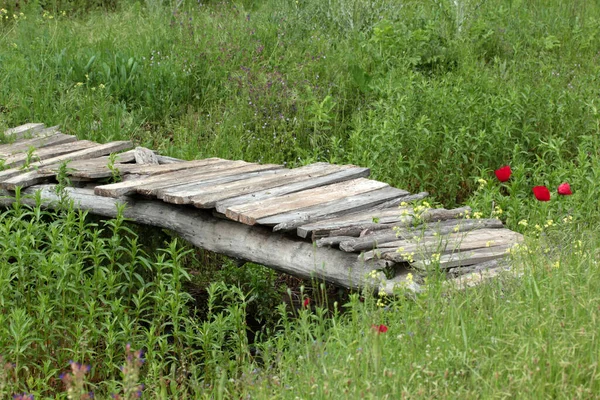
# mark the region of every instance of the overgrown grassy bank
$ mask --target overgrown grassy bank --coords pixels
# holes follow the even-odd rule
[[[415,192],[427,189],[436,201],[448,207],[466,203],[485,215],[497,216],[530,239],[520,279],[505,279],[468,292],[452,293],[433,278],[430,290],[414,299],[398,298],[382,309],[368,295],[363,303],[354,298],[331,318],[314,298],[310,310],[295,310],[293,320],[282,310],[267,324],[268,311],[277,297],[272,273],[227,267],[220,274],[226,282],[252,282],[253,293],[223,283],[211,286],[204,320],[195,317],[192,299],[185,289],[192,257],[177,243],[147,255],[123,221],[94,222],[69,209],[55,216],[21,206],[2,214],[1,306],[0,352],[11,365],[2,390],[52,396],[61,391],[58,375],[72,360],[92,365],[87,377],[98,397],[119,391],[119,366],[125,362],[125,344],[147,351],[142,373],[145,396],[161,398],[205,398],[455,397],[594,397],[598,390],[598,272],[597,261],[600,161],[598,97],[599,90],[600,8],[594,1],[397,1],[373,0],[222,2],[0,1],[0,129],[31,121],[61,125],[64,132],[99,141],[130,139],[169,155],[189,159],[215,156],[296,165],[319,161],[370,166],[373,177]],[[267,327],[252,346],[246,335],[246,310]],[[546,184],[554,194],[551,202],[538,203],[530,188]],[[514,170],[508,183],[497,183],[492,171],[507,164]],[[574,195],[557,196],[556,187],[563,182],[570,182]],[[375,334],[372,325],[386,324],[388,332]]]

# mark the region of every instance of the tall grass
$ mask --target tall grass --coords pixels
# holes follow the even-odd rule
[[[502,218],[510,228],[526,233],[532,242],[518,260],[523,275],[464,292],[453,292],[434,279],[428,291],[413,299],[387,299],[383,308],[368,294],[335,306],[312,298],[311,308],[272,309],[279,299],[274,275],[258,268],[236,268],[230,263],[216,275],[193,275],[192,282],[220,279],[193,302],[188,292],[192,256],[175,241],[150,254],[124,220],[94,221],[68,207],[57,215],[18,204],[2,214],[1,296],[0,353],[11,366],[4,391],[53,396],[61,391],[58,373],[69,368],[69,360],[92,365],[86,376],[90,389],[101,395],[119,392],[126,346],[147,351],[141,377],[148,395],[160,398],[303,397],[511,397],[593,397],[598,390],[597,357],[597,238],[600,119],[597,96],[600,6],[592,1],[496,1],[273,0],[232,2],[74,2],[0,2],[0,128],[36,121],[61,125],[64,131],[91,140],[130,139],[170,155],[189,159],[215,156],[296,166],[317,161],[360,164],[371,168],[373,177],[415,192],[427,189],[445,207],[467,203],[477,211]],[[575,193],[543,204],[535,201],[530,188],[545,184],[553,190],[567,180]],[[492,171],[509,164],[514,172],[508,183],[497,183]],[[388,332],[376,334],[370,326],[388,325]]]

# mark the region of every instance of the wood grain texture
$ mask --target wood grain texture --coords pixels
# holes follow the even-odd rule
[[[205,188],[207,190],[211,190],[212,186],[220,185],[232,182],[236,182],[261,176],[283,168],[281,165],[271,164],[247,164],[236,168],[208,173],[191,177],[185,182],[180,183],[176,185],[170,185],[155,190],[156,196],[166,202],[177,204],[190,204],[192,195],[188,195],[185,193],[197,193]],[[138,192],[147,190],[141,188]]]
[[[10,137],[17,140],[21,139],[35,136],[46,127],[43,123],[28,123],[26,124],[11,128],[5,131],[4,134],[6,137]]]
[[[164,174],[172,172],[178,172],[204,166],[207,165],[207,160],[194,160],[192,161],[186,161],[178,163],[160,164],[131,164],[119,165],[118,171],[120,175],[133,174],[146,175],[151,176]],[[103,166],[99,166],[91,169],[82,169],[71,172],[72,176],[76,176],[95,179],[104,178],[112,176],[113,172],[110,168]],[[224,164],[225,162],[248,165],[245,161],[234,161],[221,160]]]
[[[310,180],[320,176],[328,175],[346,169],[347,167],[333,165],[325,163],[317,163],[294,169],[283,169],[272,171],[257,177],[210,187],[210,190],[200,190],[190,198],[192,204],[199,208],[213,208],[217,202],[231,198],[262,191],[298,182]]]
[[[405,254],[411,254],[414,259],[428,258],[432,254],[448,254],[481,248],[505,245],[509,245],[522,242],[523,238],[521,234],[504,228],[492,229],[484,229],[486,228],[459,233],[454,233],[438,236],[431,236],[419,237],[416,239],[408,239],[395,242],[395,246],[388,246],[389,244],[383,244],[384,247],[378,247],[378,249],[364,253],[363,257],[366,261],[375,257],[387,259],[396,262],[400,262],[408,260]]]
[[[460,266],[466,266],[506,257],[512,245],[502,245],[486,248],[479,248],[440,256],[439,260],[434,260],[430,258],[425,258],[411,263],[411,267],[422,270],[427,270],[433,268],[440,268],[445,269]]]
[[[38,148],[30,154],[29,152],[24,152],[16,154],[4,158],[4,165],[8,167],[15,167],[23,165],[29,160],[34,162],[51,158],[61,155],[93,147],[98,145],[98,143],[85,140],[78,141],[74,141],[67,143],[63,143],[53,146]]]
[[[340,167],[328,165],[324,163],[319,163],[291,170],[281,166],[271,165],[271,168],[266,168],[256,169],[257,173],[252,175],[248,175],[242,179],[226,180],[221,183],[214,183],[211,185],[196,185],[192,184],[170,188],[162,193],[163,200],[177,204],[193,204],[199,208],[213,208],[217,201],[244,194],[267,189],[295,181],[301,181],[309,179],[312,174],[318,175],[331,171],[340,170]],[[258,173],[259,169],[263,171]]]
[[[337,217],[361,210],[368,209],[378,204],[394,199],[400,198],[405,196],[409,193],[407,191],[387,186],[380,189],[358,194],[354,196],[350,195],[341,199],[299,210],[277,215],[258,220],[258,224],[274,225],[274,231],[283,231],[294,230],[310,221],[315,221]]]
[[[125,195],[136,193],[136,187],[147,185],[157,184],[163,182],[170,182],[177,178],[181,178],[185,179],[189,174],[197,173],[201,173],[211,166],[222,165],[231,166],[240,164],[233,164],[234,162],[218,158],[209,158],[197,163],[196,167],[181,171],[176,171],[153,176],[147,176],[142,178],[111,184],[99,186],[95,187],[95,193],[100,196],[111,197],[119,197]],[[168,166],[173,164],[164,164]]]
[[[290,194],[331,184],[342,182],[353,179],[360,178],[365,178],[369,176],[370,171],[368,168],[356,167],[350,167],[341,171],[300,182],[289,184],[252,193],[216,202],[216,209],[220,214],[225,214],[227,209],[234,206],[242,205],[279,197]]]
[[[407,213],[412,213],[412,207],[394,207],[377,210],[372,209],[351,213],[338,217],[329,218],[315,222],[308,223],[297,228],[297,232],[298,236],[305,238],[309,236],[312,232],[318,232],[320,237],[327,236],[327,233],[333,230],[349,227],[356,225],[377,222],[382,224],[387,223],[392,223],[396,221],[406,212],[407,216],[411,216]]]
[[[158,157],[156,155],[152,150],[142,147],[137,146],[134,150],[135,161],[137,165],[146,164],[151,165],[153,164],[158,165],[159,163]]]
[[[291,211],[329,202],[346,197],[379,189],[388,185],[384,183],[362,178],[352,180],[307,190],[275,198],[265,200],[245,205],[232,207],[227,210],[226,214],[228,218],[241,222],[245,224],[254,225],[258,219]]]
[[[340,243],[340,249],[350,252],[369,250],[376,248],[385,243],[400,241],[409,238],[416,238],[437,235],[442,235],[486,228],[502,228],[503,225],[501,221],[494,219],[480,219],[478,220],[452,220],[435,223],[427,224],[423,226],[412,228],[403,228],[395,230],[376,232],[373,234],[358,238],[353,238],[347,241]]]
[[[78,160],[92,158],[109,154],[111,153],[129,149],[133,147],[130,141],[118,141],[99,145],[82,150],[54,157],[41,161],[31,163],[27,170],[15,168],[0,171],[0,182],[10,179],[25,172],[51,165],[73,160]],[[14,188],[11,182],[4,188]]]
[[[15,154],[28,152],[30,148],[40,149],[40,148],[74,142],[78,139],[72,135],[67,135],[60,133],[54,133],[49,135],[20,140],[16,142],[9,144],[0,145],[0,157],[7,157]]]

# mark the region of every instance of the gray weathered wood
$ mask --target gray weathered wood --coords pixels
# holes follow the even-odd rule
[[[522,274],[511,269],[508,263],[503,262],[506,259],[500,259],[497,267],[492,267],[477,269],[476,267],[474,271],[449,279],[444,282],[444,286],[460,290],[465,290],[469,288],[477,286],[490,281],[492,278],[496,278],[502,274],[512,277],[517,277]],[[471,267],[475,267],[479,264],[475,264]],[[488,262],[491,263],[497,260],[495,260]],[[486,264],[487,262],[481,263]]]
[[[247,164],[233,168],[217,170],[188,177],[185,181],[174,182],[167,185],[162,185],[158,188],[152,188],[142,187],[137,189],[138,193],[151,194],[164,201],[175,204],[190,204],[190,196],[186,196],[185,193],[196,193],[203,188],[209,189],[214,185],[220,185],[231,182],[236,182],[261,176],[283,168],[281,165],[271,164]]]
[[[160,165],[161,164],[169,164],[173,163],[184,162],[185,160],[180,159],[167,156],[159,155],[157,155],[157,159]]]
[[[394,199],[386,202],[374,207],[374,209],[385,209],[393,207],[401,207],[402,202],[409,203],[421,200],[429,196],[429,192],[420,192],[420,193],[409,195],[398,199]]]
[[[309,222],[338,217],[347,214],[370,208],[373,206],[394,198],[400,198],[408,194],[407,191],[387,186],[382,188],[364,193],[360,193],[354,196],[350,195],[341,199],[332,201],[324,204],[265,218],[258,221],[259,224],[270,225],[274,225],[274,231],[284,231],[293,230]]]
[[[176,171],[153,176],[149,176],[139,179],[99,186],[95,188],[96,195],[116,198],[125,195],[136,193],[136,188],[145,185],[157,184],[163,182],[169,182],[179,178],[186,178],[191,174],[205,172],[207,169],[217,165],[230,167],[239,165],[244,162],[235,162],[217,158],[198,160],[196,167],[181,171]],[[164,164],[168,166],[173,164]]]
[[[197,247],[233,257],[247,260],[274,268],[283,272],[306,278],[314,278],[353,288],[371,284],[366,277],[371,270],[384,268],[388,264],[383,261],[365,263],[356,259],[355,255],[325,248],[316,248],[310,243],[282,234],[274,233],[269,229],[258,227],[252,227],[223,219],[214,218],[211,213],[201,209],[174,206],[166,203],[130,198],[117,199],[95,196],[92,190],[86,189],[66,188],[68,195],[74,202],[75,206],[101,216],[112,217],[117,216],[117,204],[125,204],[124,217],[135,222],[172,230]],[[54,184],[27,188],[23,194],[32,194],[39,190],[44,201],[44,206],[49,207],[58,200]],[[12,204],[12,199],[4,197],[0,200],[1,204],[8,205]],[[25,199],[30,205],[34,199]]]
[[[330,231],[349,227],[360,224],[377,223],[385,224],[386,223],[393,223],[403,217],[410,216],[413,210],[412,207],[404,207],[400,208],[396,207],[377,210],[375,206],[365,211],[359,211],[333,218],[329,218],[304,225],[298,227],[297,232],[298,236],[305,238],[309,236],[312,232],[315,239],[327,236]]]
[[[156,155],[152,150],[142,147],[135,147],[134,152],[135,160],[136,164],[145,164],[149,165],[154,164],[158,165],[159,163],[158,157]]]
[[[289,184],[252,193],[217,202],[216,207],[217,211],[223,214],[226,213],[227,208],[231,207],[255,202],[278,197],[298,192],[323,186],[358,178],[365,178],[369,176],[370,171],[368,168],[354,167],[337,172],[305,181]]]
[[[152,175],[160,175],[172,172],[187,170],[206,165],[206,160],[194,160],[179,163],[161,164],[131,164],[119,165],[118,172],[121,175],[129,174]],[[82,169],[70,172],[72,176],[77,176],[96,179],[109,177],[113,175],[113,171],[106,166],[97,166],[91,169]],[[234,163],[248,165],[249,163],[242,161],[233,161],[221,160],[224,162]]]
[[[332,247],[337,246],[342,242],[343,242],[354,239],[354,237],[350,236],[329,236],[316,240],[316,242],[315,243],[317,247]]]
[[[485,228],[461,233],[452,233],[441,236],[426,236],[415,239],[408,239],[396,242],[396,246],[390,247],[380,247],[376,250],[364,254],[364,259],[368,260],[372,258],[373,253],[378,253],[380,258],[387,259],[396,262],[406,261],[406,257],[402,254],[412,254],[415,259],[429,258],[431,254],[447,254],[480,248],[515,244],[520,242],[524,239],[521,234],[504,228],[490,229]],[[383,244],[385,246],[389,244]]]
[[[509,267],[509,263],[507,258],[501,258],[467,266],[462,266],[450,268],[447,273],[450,277],[455,277],[476,272],[479,272],[496,268],[504,268]]]
[[[378,247],[383,243],[394,242],[407,238],[439,235],[443,235],[451,233],[465,232],[471,230],[487,228],[502,228],[503,225],[501,221],[494,219],[481,219],[477,220],[452,220],[429,224],[419,227],[409,229],[405,228],[394,230],[378,232],[373,234],[358,238],[353,238],[347,241],[340,243],[340,249],[349,252],[368,250]]]
[[[30,163],[55,157],[61,155],[93,147],[98,145],[98,143],[85,140],[79,140],[48,147],[44,147],[37,149],[30,154],[28,152],[15,154],[4,158],[4,165],[7,167],[15,167],[24,165],[29,157]]]
[[[35,137],[30,139],[25,139],[9,144],[0,145],[0,157],[4,158],[15,154],[28,152],[30,148],[38,149],[50,146],[54,146],[67,143],[74,142],[78,139],[72,135],[67,135],[60,133],[56,133],[46,136]]]
[[[17,140],[29,137],[33,137],[45,128],[45,125],[42,123],[29,123],[22,125],[6,130],[3,134],[7,137],[10,137]]]
[[[379,189],[388,185],[382,182],[375,181],[362,178],[352,180],[307,190],[279,197],[243,205],[231,207],[226,212],[227,217],[249,225],[253,225],[260,219],[270,216],[285,213],[293,210],[300,209],[341,199],[346,197]]]
[[[31,163],[27,170],[31,170],[51,165],[73,160],[78,160],[92,158],[129,149],[133,146],[130,141],[117,141],[92,147],[82,150],[73,152],[37,162]],[[15,168],[0,171],[0,181],[6,181],[16,176],[24,173],[23,169]],[[11,183],[3,187],[13,190],[15,186]],[[24,182],[27,182],[34,175],[27,175]]]
[[[291,170],[278,166],[280,168],[262,168],[262,172],[245,176],[241,179],[233,179],[225,180],[221,183],[214,183],[210,186],[204,185],[196,185],[193,181],[185,185],[180,185],[176,187],[172,187],[161,192],[161,198],[168,202],[176,204],[193,204],[199,208],[212,208],[216,202],[213,199],[222,197],[227,198],[252,191],[276,187],[278,182],[282,182],[282,186],[287,181],[297,179],[304,180],[308,179],[311,172],[316,174],[320,171],[340,169],[337,165],[333,167],[322,163]],[[209,206],[208,203],[214,203]]]
[[[438,261],[426,258],[412,262],[411,267],[422,270],[427,270],[434,267],[445,269],[460,266],[466,266],[506,257],[512,245],[502,245],[485,248],[481,248],[449,254],[441,255]]]
[[[101,167],[106,167],[110,162],[111,157],[107,156],[102,156],[97,158],[80,160],[70,161],[68,165],[68,172],[72,172],[78,170],[83,170]],[[117,168],[121,164],[135,162],[134,150],[130,150],[114,155],[114,167]],[[46,174],[47,173],[56,173],[60,169],[60,165],[52,165],[44,167],[38,168],[38,172]],[[92,178],[75,177],[75,178],[88,179]]]
[[[263,174],[254,178],[213,186],[197,192],[189,198],[192,204],[199,208],[213,208],[217,202],[234,197],[238,197],[250,193],[258,192],[289,184],[308,180],[340,171],[349,167],[339,166],[323,163],[317,163],[294,169],[283,169],[272,171],[267,174]]]
[[[414,218],[411,216],[399,216],[394,221],[387,223],[365,223],[347,227],[333,230],[329,232],[327,236],[336,236],[359,237],[370,235],[378,231],[389,230],[399,227],[405,227],[413,225]],[[316,238],[316,235],[313,239],[313,242]]]

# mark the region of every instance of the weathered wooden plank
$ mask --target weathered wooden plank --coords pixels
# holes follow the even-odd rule
[[[452,233],[441,236],[427,236],[415,239],[408,239],[396,242],[396,246],[380,247],[375,250],[364,253],[363,257],[366,261],[377,256],[391,261],[398,262],[406,261],[408,257],[405,255],[410,254],[412,258],[416,259],[429,258],[433,253],[446,254],[488,247],[513,244],[521,242],[523,239],[522,235],[507,229],[500,228],[498,229],[482,229],[470,231],[462,233]]]
[[[159,155],[157,153],[157,159],[160,165],[161,164],[168,164],[180,162],[184,162],[185,160],[180,159],[167,156]]]
[[[434,267],[438,267],[444,269],[460,266],[465,266],[484,262],[499,258],[503,258],[508,255],[508,251],[513,245],[501,245],[486,248],[482,248],[444,255],[440,256],[439,260],[434,260],[430,258],[426,258],[410,263],[411,267],[422,270],[427,270]]]
[[[394,207],[400,207],[402,202],[410,203],[412,202],[421,200],[429,196],[428,192],[424,191],[416,194],[408,195],[405,197],[398,199],[394,199],[374,207],[374,209],[384,209]]]
[[[375,232],[385,230],[391,230],[395,228],[399,228],[411,226],[413,225],[414,219],[412,216],[409,215],[397,217],[396,221],[384,223],[367,223],[338,229],[330,231],[327,236],[332,236],[336,237],[340,236],[353,237],[362,237],[374,234]],[[314,241],[316,237],[315,235]]]
[[[406,227],[413,225],[415,221],[424,222],[437,222],[464,216],[466,212],[471,210],[469,206],[449,210],[441,208],[437,209],[429,209],[420,214],[417,219],[413,216],[415,211],[411,208],[404,208],[398,211],[396,218],[387,217],[377,223],[369,222],[364,222],[356,224],[349,224],[346,226],[331,230],[329,235],[334,236],[355,236],[353,237],[363,236],[367,233],[393,227],[393,226]],[[322,232],[320,235],[314,235],[313,240],[323,236]]]
[[[7,130],[4,132],[4,136],[13,138],[17,140],[22,139],[28,137],[32,137],[45,128],[45,125],[42,123],[28,123],[23,125],[21,125]]]
[[[357,225],[373,223],[385,224],[389,223],[393,223],[411,215],[413,211],[412,207],[394,207],[379,210],[370,208],[369,210],[365,211],[356,212],[344,215],[340,217],[330,218],[306,224],[297,228],[297,232],[298,236],[306,238],[313,232],[313,240],[327,236],[329,232]]]
[[[46,147],[69,143],[77,140],[76,136],[59,133],[55,133],[47,136],[36,137],[29,139],[24,139],[10,144],[0,145],[0,157],[8,157],[8,156],[20,153],[28,152],[31,147],[38,149]]]
[[[361,178],[307,190],[275,198],[229,208],[226,213],[228,218],[250,225],[254,225],[258,219],[264,218],[270,216],[329,202],[362,193],[368,192],[388,186],[386,183]]]
[[[98,143],[85,140],[79,140],[48,147],[43,147],[32,152],[31,154],[27,153],[21,153],[12,155],[4,158],[4,165],[7,167],[14,167],[24,165],[29,158],[30,163],[37,161],[44,160],[61,155],[93,147],[98,145]]]
[[[154,164],[158,165],[159,163],[158,158],[155,153],[151,150],[143,147],[136,147],[134,150],[135,160],[136,164]]]
[[[267,225],[275,225],[274,231],[284,231],[293,230],[308,222],[337,217],[357,211],[366,209],[393,198],[400,198],[408,194],[407,191],[387,186],[380,189],[347,197],[304,209],[290,212],[261,219],[257,223]]]
[[[206,165],[206,160],[194,160],[179,163],[161,164],[150,165],[146,164],[126,164],[117,166],[119,175],[132,174],[148,175],[150,176],[191,169],[204,166]],[[95,179],[104,178],[112,176],[113,172],[110,168],[103,166],[97,166],[96,168],[90,169],[83,169],[71,172],[71,176],[76,176]],[[238,164],[243,163],[246,165],[250,163],[243,161],[235,161]],[[228,162],[233,163],[233,160]]]
[[[378,247],[384,243],[394,242],[408,238],[438,235],[443,235],[451,233],[465,232],[471,230],[487,228],[502,228],[503,226],[501,221],[494,219],[479,219],[477,220],[450,220],[408,229],[404,228],[394,230],[379,232],[359,238],[353,238],[347,241],[340,243],[340,249],[349,252],[368,250]]]
[[[444,282],[444,286],[449,286],[460,290],[464,290],[488,282],[493,278],[497,278],[501,274],[506,274],[509,276],[518,277],[520,274],[511,269],[507,262],[502,262],[506,259],[500,259],[497,266],[477,269],[473,271],[448,280]],[[492,263],[498,259],[487,262],[481,263],[482,264]],[[478,265],[477,263],[472,266]]]
[[[68,165],[69,170],[83,170],[106,166],[110,163],[110,156],[102,156],[97,158],[80,160],[70,161]],[[124,163],[129,163],[135,161],[134,149],[117,154],[114,158],[115,166]],[[52,165],[44,167],[38,168],[38,172],[46,174],[47,173],[56,173],[60,169],[60,165]],[[83,179],[90,179],[88,178],[80,178]]]
[[[447,272],[449,277],[458,277],[462,275],[475,273],[493,269],[498,268],[509,268],[508,258],[500,258],[488,261],[467,266],[451,267]]]
[[[367,168],[353,167],[341,171],[309,180],[290,184],[253,193],[248,194],[217,202],[216,206],[216,210],[222,214],[225,214],[227,209],[231,207],[255,202],[278,197],[310,189],[358,178],[365,178],[369,176],[370,170]]]
[[[108,197],[118,197],[135,193],[137,187],[162,183],[168,183],[178,179],[185,179],[191,175],[205,172],[208,168],[212,168],[216,166],[223,166],[227,168],[231,167],[235,168],[236,166],[243,165],[243,162],[235,162],[217,158],[198,160],[196,167],[191,169],[166,173],[154,176],[149,176],[139,179],[99,186],[95,188],[96,195]],[[175,165],[174,164],[164,164],[166,165]]]
[[[317,247],[333,247],[337,246],[341,243],[350,240],[351,240],[355,237],[347,236],[329,236],[317,240],[315,243]]]
[[[196,191],[202,188],[208,188],[214,185],[220,185],[225,183],[245,180],[271,173],[272,171],[282,169],[284,166],[273,164],[246,164],[235,168],[216,170],[209,173],[198,174],[189,177],[184,181],[174,182],[167,184],[163,184],[159,187],[148,188],[144,187],[137,189],[138,193],[150,195],[154,195],[163,201],[175,204],[189,204],[189,201],[186,202],[185,196],[181,196],[180,189],[192,191]],[[175,196],[170,195],[175,192]]]
[[[185,195],[195,207],[202,208],[214,208],[217,202],[226,199],[273,188],[297,182],[313,179],[316,177],[327,175],[344,169],[344,167],[323,163],[317,163],[294,169],[283,169],[272,171],[268,174],[264,174],[254,178],[214,186],[196,191],[187,192]]]
[[[117,141],[92,147],[40,161],[35,162],[30,164],[28,170],[36,169],[54,164],[58,164],[66,161],[77,160],[92,158],[132,148],[131,142],[127,141]],[[0,181],[5,181],[11,178],[24,173],[23,169],[15,168],[0,171]],[[4,187],[13,190],[15,186],[11,182]],[[25,178],[28,179],[33,176],[29,175]]]
[[[354,288],[372,284],[366,278],[368,273],[374,269],[384,268],[388,263],[384,261],[377,261],[366,263],[356,259],[355,255],[325,248],[317,249],[310,243],[281,234],[271,232],[269,229],[248,226],[225,219],[214,218],[210,212],[194,208],[180,207],[156,201],[130,198],[116,199],[95,196],[91,190],[72,188],[65,189],[76,207],[94,214],[109,217],[116,217],[118,210],[117,205],[125,204],[124,217],[135,222],[172,230],[197,247],[229,256],[243,259],[271,267],[280,271],[302,277],[323,280],[347,287]],[[32,194],[39,190],[45,207],[52,207],[59,199],[55,191],[56,185],[45,185],[27,188],[23,194]],[[0,204],[10,205],[13,200],[5,197],[0,197]],[[24,198],[24,202],[35,203],[33,198]]]

